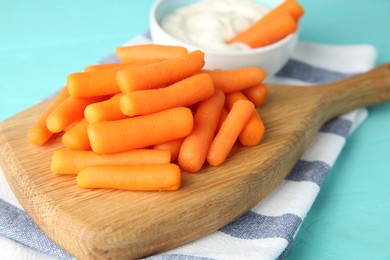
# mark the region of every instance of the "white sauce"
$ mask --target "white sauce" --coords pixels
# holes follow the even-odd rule
[[[259,3],[251,0],[202,0],[189,6],[178,9],[164,17],[161,22],[161,26],[172,36],[193,45],[211,50],[218,51],[248,49],[248,46],[240,45],[229,45],[224,42],[243,31],[266,14],[270,10]]]

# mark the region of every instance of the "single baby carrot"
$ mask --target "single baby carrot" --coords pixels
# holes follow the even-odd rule
[[[267,19],[272,18],[273,15],[276,15],[286,11],[291,14],[296,21],[298,21],[304,14],[304,10],[302,6],[295,0],[286,0],[271,10],[264,18]]]
[[[143,44],[141,45],[123,46],[116,48],[116,53],[118,57],[122,63],[127,63],[135,61],[143,60],[158,59],[164,60],[178,57],[189,52],[187,50],[185,47],[177,46],[173,46],[153,44]]]
[[[269,18],[264,17],[244,31],[238,34],[234,37],[226,42],[229,44],[236,43],[243,43],[253,48],[262,47],[273,43],[278,41],[297,30],[297,22],[291,14],[291,13],[286,11],[276,14]]]
[[[153,148],[154,149],[171,152],[170,153],[171,155],[171,162],[175,162],[177,160],[180,150],[180,148],[183,142],[184,138],[179,138],[181,139],[178,139],[164,143],[154,145]]]
[[[186,78],[200,71],[205,64],[204,57],[204,52],[197,50],[180,56],[179,57],[161,61],[156,63],[146,65],[135,68],[123,70],[117,73],[117,81],[123,93],[128,93],[135,90],[140,90],[164,87]]]
[[[85,72],[79,72],[68,75],[67,80],[67,85],[70,96],[77,98],[83,98],[99,96],[104,96],[116,94],[120,92],[120,90],[116,80],[117,73],[121,70],[138,67],[143,65],[157,62],[157,60],[147,60],[124,65],[125,66],[118,66],[106,69],[94,70]]]
[[[253,109],[253,113],[248,120],[239,135],[239,139],[240,143],[244,146],[254,146],[260,143],[264,135],[265,129],[263,121],[256,109]],[[227,95],[226,98],[225,105],[229,111],[231,108],[232,110],[233,104],[239,100],[248,100],[245,95],[240,92],[235,92]]]
[[[71,128],[64,133],[62,137],[62,142],[64,146],[70,149],[77,150],[89,150],[90,148],[90,143],[88,137],[87,131],[88,121],[84,118],[78,122]]]
[[[191,131],[193,127],[193,117],[190,108],[178,107],[146,115],[113,121],[104,121],[93,123],[88,126],[88,134],[91,144],[92,150],[98,153],[111,153],[120,152],[133,149],[149,147],[156,144],[163,143],[187,136]]]
[[[226,119],[228,114],[228,111],[224,106],[223,109],[222,109],[218,124],[216,131],[218,132],[220,129],[223,123]]]
[[[78,99],[69,97],[59,104],[47,117],[46,123],[49,130],[54,133],[58,133],[64,130],[73,123],[83,118],[84,114],[84,110],[87,105],[100,101],[101,101],[102,97],[88,98]]]
[[[90,104],[86,107],[84,111],[84,115],[87,121],[91,123],[102,121],[109,121],[123,119],[128,117],[123,114],[120,108],[120,100],[123,95],[122,93],[119,93],[104,101],[103,101]]]
[[[28,140],[33,144],[39,145],[43,145],[45,143],[52,137],[53,133],[48,129],[46,124],[46,120],[49,114],[60,104],[67,98],[69,97],[69,94],[65,85],[59,92],[54,99],[51,104],[42,114],[29,130],[28,133]]]
[[[191,173],[195,173],[199,171],[206,160],[207,153],[209,149],[210,144],[215,136],[216,130],[225,101],[225,96],[223,92],[217,89],[211,97],[200,102],[194,116],[194,127],[191,133],[185,138],[181,147],[178,159],[179,165],[183,170]]]
[[[256,105],[254,106],[261,106],[264,102],[266,98],[268,93],[268,89],[266,85],[265,84],[261,84],[245,89],[244,88],[241,92],[251,101]]]
[[[225,93],[229,93],[237,91],[250,87],[261,84],[267,75],[263,69],[256,67],[249,67],[245,68],[230,70],[210,70],[206,71],[211,77],[215,88],[221,89]]]
[[[182,106],[184,107],[192,105],[211,96],[214,91],[213,83],[209,75],[205,73],[200,73],[189,77],[175,83],[167,87],[158,89],[153,89],[133,91],[123,95],[120,100],[120,108],[123,114],[130,116],[144,115],[171,108]]]
[[[246,123],[253,113],[254,105],[253,103],[247,100],[239,100],[235,102],[226,119],[222,125],[220,130],[212,141],[207,155],[207,159],[208,163],[212,166],[217,166],[223,163],[226,159],[234,145],[240,133],[244,127]]]
[[[148,165],[133,165],[121,166],[123,165],[115,166],[110,165],[94,166],[88,167],[80,171],[76,178],[77,184],[83,188],[100,188],[126,190],[137,191],[168,191],[179,190],[181,183],[181,172],[179,166],[175,164],[171,164]]]
[[[91,166],[104,165],[137,165],[160,164],[169,163],[171,159],[171,154],[167,151],[163,151],[152,149],[137,149],[120,153],[106,154],[98,154],[91,151],[61,150],[55,150],[51,159],[51,172],[58,174],[78,174],[83,169]]]

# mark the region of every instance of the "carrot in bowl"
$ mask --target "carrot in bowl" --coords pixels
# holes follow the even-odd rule
[[[189,52],[187,51],[186,47],[152,44],[142,44],[140,45],[123,46],[116,48],[116,53],[118,57],[122,63],[126,63],[143,60],[157,59],[164,60],[178,57]]]
[[[204,52],[197,50],[180,56],[179,57],[161,61],[156,63],[146,65],[134,68],[123,70],[117,73],[117,79],[120,89],[123,93],[128,93],[135,90],[140,90],[164,87],[186,78],[187,77],[199,72],[205,63],[204,58]]]
[[[235,143],[240,133],[251,116],[253,114],[254,104],[248,100],[239,100],[234,103],[232,108],[229,112],[219,131],[211,143],[207,156],[208,163],[212,166],[218,166],[224,162],[229,154]]]
[[[66,99],[70,96],[69,95],[66,85],[59,92],[48,108],[42,113],[38,119],[29,130],[28,133],[28,140],[33,144],[39,145],[43,145],[45,143],[52,137],[53,133],[48,128],[46,124],[46,120],[49,114],[56,108]]]
[[[150,114],[113,121],[104,121],[93,123],[88,126],[88,134],[91,144],[92,150],[98,153],[112,153],[135,149],[148,147],[156,144],[163,143],[187,136],[191,131],[193,127],[193,117],[190,109],[183,107],[177,107]]]
[[[223,92],[217,89],[211,97],[200,102],[194,116],[194,127],[192,131],[184,140],[181,146],[178,159],[179,165],[185,171],[192,173],[198,172],[201,168],[206,160],[207,153],[216,131],[225,100],[225,96]]]
[[[182,106],[189,106],[194,104],[211,96],[214,91],[213,83],[209,75],[205,73],[199,73],[184,79],[164,88],[133,91],[123,95],[120,100],[120,108],[123,114],[130,116],[143,115],[152,113],[171,108]]]
[[[78,174],[83,169],[91,166],[102,165],[131,165],[135,164],[137,165],[160,164],[169,163],[171,159],[171,155],[168,151],[164,151],[153,149],[136,149],[134,150],[119,153],[107,154],[100,154],[90,151],[62,150],[56,150],[53,154],[51,161],[51,172],[58,174]]]

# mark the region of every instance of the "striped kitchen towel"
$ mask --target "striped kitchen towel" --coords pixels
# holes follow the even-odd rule
[[[279,187],[252,209],[231,223],[202,238],[177,248],[146,258],[151,260],[164,259],[282,259],[286,257],[288,250],[304,219],[320,190],[322,184],[343,147],[347,138],[364,120],[367,116],[366,108],[360,108],[332,120],[323,125],[317,136],[287,177]],[[376,55],[376,49],[369,45],[347,45],[341,46],[299,42],[290,61],[275,76],[267,78],[268,82],[286,83],[308,87],[313,84],[325,83],[345,78],[349,76],[367,71],[375,65]],[[0,169],[0,259],[74,259],[71,255],[55,245],[33,222],[25,212],[12,193]],[[129,45],[133,44],[150,43],[150,37],[147,33],[139,36],[127,43]],[[101,63],[117,62],[116,56],[112,54],[103,59]]]

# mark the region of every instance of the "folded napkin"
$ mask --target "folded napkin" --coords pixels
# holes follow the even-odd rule
[[[285,258],[293,240],[321,188],[322,184],[343,147],[347,138],[364,120],[367,116],[366,108],[360,108],[327,122],[320,130],[317,136],[287,177],[278,188],[252,209],[234,221],[215,232],[183,246],[146,258],[151,260],[160,259],[281,259]],[[349,76],[367,71],[374,66],[376,58],[376,49],[369,45],[347,45],[341,46],[299,42],[290,61],[273,77],[269,77],[266,81],[306,86],[338,80]],[[0,168],[0,259],[74,259],[71,255],[59,248],[37,227],[18,202],[8,185],[3,173]],[[149,34],[145,33],[126,43],[127,45],[151,42]],[[115,54],[110,54],[100,62],[106,63],[118,61]]]

